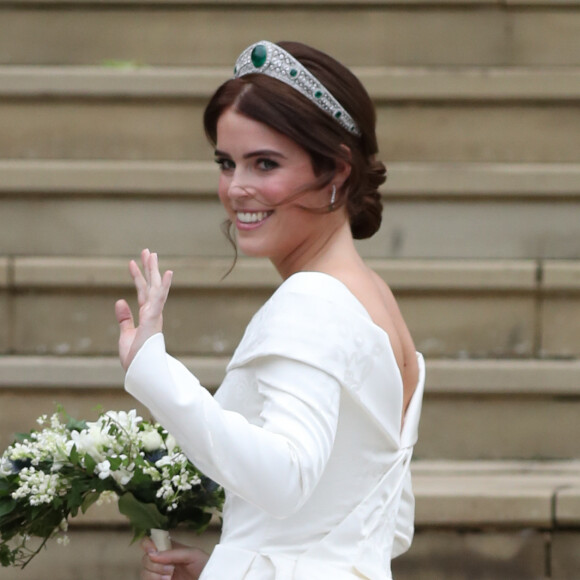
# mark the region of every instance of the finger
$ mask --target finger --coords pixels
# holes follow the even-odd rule
[[[164,273],[162,280],[162,285],[164,301],[166,301],[171,287],[173,276],[173,271],[169,270]]]
[[[174,566],[171,565],[159,564],[153,562],[149,559],[147,553],[143,557],[142,561],[141,580],[160,580],[169,579],[172,577],[174,570]]]
[[[147,555],[151,561],[158,564],[169,565],[190,564],[196,560],[196,550],[189,548],[178,548],[176,549],[168,550],[161,552],[153,552]]]
[[[161,316],[167,300],[171,285],[173,275],[173,271],[166,271],[160,281],[159,285],[152,286],[149,295],[149,300],[152,307],[151,309],[151,313],[156,316]]]
[[[141,259],[143,267],[144,276],[148,286],[150,284],[149,260],[151,253],[148,249],[144,249],[141,253]]]
[[[151,253],[148,264],[149,266],[149,278],[151,286],[161,286],[162,278],[159,270],[158,257],[157,253]]]
[[[149,553],[158,551],[154,543],[149,537],[145,537],[142,541],[141,543],[141,547],[145,553]]]
[[[173,277],[173,272],[169,270],[167,271],[161,276],[158,263],[158,256],[156,253],[152,253],[149,259],[150,273],[150,280],[151,284],[148,296],[150,303],[155,306],[153,310],[157,313],[161,312],[167,300]]]
[[[129,264],[129,269],[134,282],[135,287],[137,291],[137,297],[139,305],[146,303],[148,292],[148,284],[139,267],[135,261],[131,260]]]
[[[125,300],[121,299],[115,303],[115,312],[116,318],[120,326],[121,333],[134,329],[134,322],[131,310],[128,304]]]
[[[174,566],[170,563],[162,563],[154,561],[150,558],[155,556],[158,552],[150,552],[152,553],[145,554],[142,558],[142,565],[143,569],[149,572],[162,575],[171,575],[174,570]]]

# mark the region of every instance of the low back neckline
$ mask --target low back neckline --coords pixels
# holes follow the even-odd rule
[[[401,401],[404,407],[404,383],[402,371],[397,362],[392,345],[389,333],[375,322],[366,308],[345,283],[336,277],[328,273],[320,271],[315,271],[305,270],[296,272],[287,278],[284,282],[285,283],[296,277],[300,276],[321,277],[331,282],[345,294],[350,298],[353,305],[358,312],[367,320],[371,327],[381,334],[385,339],[388,346],[387,350],[397,371],[397,376],[401,393]],[[417,359],[418,369],[418,379],[417,383],[414,387],[412,395],[407,403],[407,407],[401,409],[401,427],[400,432],[402,433],[405,428],[407,415],[414,399],[420,396],[416,393],[422,390],[422,383],[424,375],[424,365],[423,358],[420,352],[415,351]]]

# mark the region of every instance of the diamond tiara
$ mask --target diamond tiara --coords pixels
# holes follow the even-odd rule
[[[331,116],[343,127],[352,134],[359,136],[360,130],[352,118],[344,108],[314,75],[289,53],[274,43],[263,40],[251,45],[242,52],[236,62],[234,69],[234,79],[253,73],[263,74],[284,82],[302,94],[321,109]]]

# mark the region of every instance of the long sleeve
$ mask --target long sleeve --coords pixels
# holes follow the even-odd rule
[[[251,423],[239,413],[223,409],[215,399],[180,362],[166,354],[163,334],[157,334],[149,339],[137,354],[128,371],[125,382],[126,390],[150,409],[159,422],[172,433],[187,455],[200,470],[232,492],[276,517],[286,517],[298,510],[307,500],[323,472],[332,448],[337,426],[340,397],[340,384],[334,377],[311,364],[278,354],[261,356],[245,363],[244,373],[251,378],[263,401],[258,424]]]

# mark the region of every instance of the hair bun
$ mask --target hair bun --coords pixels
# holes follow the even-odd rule
[[[386,181],[386,167],[381,161],[373,160],[369,165],[364,184],[359,188],[357,192],[351,192],[348,198],[348,210],[350,218],[350,225],[352,234],[355,239],[366,239],[371,237],[379,230],[382,219],[382,212],[383,208],[381,195],[377,189]]]

